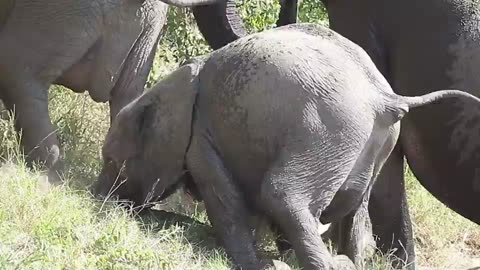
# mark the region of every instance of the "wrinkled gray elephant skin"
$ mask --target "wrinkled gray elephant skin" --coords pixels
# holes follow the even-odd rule
[[[455,88],[480,96],[480,78],[477,73],[480,68],[480,6],[478,1],[447,0],[443,1],[429,0],[418,1],[412,0],[375,0],[359,1],[337,0],[324,0],[329,16],[331,28],[364,48],[391,85],[396,93],[404,95],[422,95],[433,89]],[[414,269],[414,259],[412,229],[405,195],[403,173],[405,156],[411,169],[419,181],[427,190],[448,207],[474,222],[480,225],[480,163],[478,130],[480,126],[477,107],[465,100],[443,102],[439,106],[427,107],[412,112],[403,122],[399,143],[384,167],[372,192],[370,207],[374,233],[378,236],[378,244],[384,253],[389,253],[388,248],[396,249],[395,255],[409,264],[409,269]],[[286,0],[292,4],[296,1]]]
[[[94,192],[101,196],[116,195],[123,199],[131,199],[138,205],[155,201],[162,197],[164,191],[177,184],[187,169],[205,204],[208,216],[220,241],[237,266],[243,269],[262,269],[264,262],[258,259],[248,217],[260,213],[281,229],[293,247],[303,269],[353,269],[353,260],[357,266],[361,266],[365,248],[368,199],[373,181],[396,143],[400,129],[400,119],[412,108],[433,102],[446,97],[469,100],[480,105],[478,98],[459,91],[440,91],[420,97],[404,97],[396,95],[365,52],[358,46],[330,30],[311,24],[299,24],[267,31],[241,38],[210,54],[191,61],[174,72],[121,110],[107,135],[103,149],[104,165]],[[331,256],[316,227],[319,221],[341,227],[342,232],[337,243],[340,252],[348,256]]]
[[[154,51],[166,18],[167,5],[155,0],[141,1],[120,0],[112,1],[34,1],[16,0],[7,20],[0,28],[0,96],[6,107],[15,112],[17,129],[22,129],[22,142],[29,161],[41,161],[54,172],[61,169],[59,144],[48,114],[48,89],[51,84],[61,84],[77,92],[88,90],[91,97],[98,102],[110,101],[111,119],[122,107],[142,93],[154,55]]]
[[[48,114],[48,89],[51,84],[58,84],[66,86],[76,92],[88,91],[91,97],[98,102],[110,101],[110,115],[112,120],[120,109],[142,93],[152,62],[161,31],[166,19],[167,5],[158,0],[133,1],[129,0],[94,0],[90,1],[82,0],[46,1],[32,0],[2,0],[0,4],[0,96],[7,108],[16,114],[16,128],[22,130],[22,141],[28,162],[41,161],[49,168],[53,179],[57,178],[56,172],[61,170],[61,160],[58,142]],[[164,0],[178,6],[190,6],[201,5],[219,1],[203,0]]]

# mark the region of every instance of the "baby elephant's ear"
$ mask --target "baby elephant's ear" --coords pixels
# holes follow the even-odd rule
[[[141,96],[124,107],[120,112],[111,127],[104,148],[109,149],[122,149],[119,158],[126,158],[137,153],[143,149],[143,145],[148,141],[146,137],[153,136],[158,137],[160,132],[166,134],[171,131],[178,135],[184,133],[190,135],[190,128],[192,117],[193,105],[195,101],[197,91],[196,82],[196,77],[198,73],[199,65],[193,63],[181,67],[160,81],[150,90],[146,92]]]
[[[165,78],[152,89],[152,94],[156,95],[155,99],[160,113],[167,118],[165,120],[175,125],[179,123],[184,123],[190,125],[193,108],[198,90],[198,81],[197,77],[199,70],[199,65],[193,63],[180,67]]]
[[[200,67],[196,64],[189,64],[181,67],[176,70],[156,84],[153,89],[147,91],[148,99],[152,104],[144,110],[142,121],[138,121],[142,124],[140,136],[142,143],[149,146],[144,147],[145,152],[150,152],[152,156],[164,165],[168,163],[169,168],[175,167],[176,169],[181,170],[183,165],[184,156],[191,136],[192,118],[194,106],[198,89],[198,82],[197,77]],[[164,158],[169,160],[161,160]]]
[[[191,102],[190,100],[196,96],[197,90],[197,76],[199,72],[200,65],[196,63],[190,63],[182,66],[167,76],[152,89],[152,91],[158,91],[162,99],[167,99],[172,101],[176,100],[183,103],[187,102]]]
[[[142,139],[140,133],[146,125],[146,123],[150,118],[150,113],[152,110],[151,104],[146,103],[141,97],[128,104],[122,109],[114,120],[108,132],[103,148],[104,153],[109,153],[109,156],[112,156],[119,160],[125,160],[141,151],[141,143]]]
[[[199,65],[194,63],[182,66],[175,71],[162,81],[162,86],[160,101],[161,105],[160,106],[162,112],[171,115],[173,123],[172,124],[183,131],[188,132],[183,128],[187,129],[187,126],[183,127],[183,125],[188,125],[188,129],[190,128],[193,110],[194,105],[198,91],[198,81]]]

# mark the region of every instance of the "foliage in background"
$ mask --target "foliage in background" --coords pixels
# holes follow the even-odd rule
[[[101,168],[101,145],[105,137],[109,124],[109,109],[107,104],[93,102],[87,93],[79,94],[67,90],[59,86],[53,86],[50,90],[50,113],[53,123],[56,127],[58,132],[58,137],[61,144],[65,157],[65,165],[66,169],[64,173],[66,178],[76,180],[69,183],[79,189],[83,189],[88,188],[95,178]]]
[[[328,19],[328,15],[325,7],[320,0],[302,0],[301,3],[298,14],[298,20],[301,22],[317,23],[325,26],[329,26]]]
[[[280,6],[278,1],[268,0],[245,0],[241,1],[236,1],[238,2],[237,6],[240,14],[244,19],[245,24],[247,29],[250,33],[257,32],[275,27],[275,23],[278,17]]]
[[[204,54],[211,51],[197,27],[192,12],[188,9],[174,8],[170,8],[168,12],[168,19],[167,24],[164,30],[164,35],[159,44],[153,66],[147,84],[147,88],[151,87],[158,80],[176,68],[178,64],[191,57]],[[273,28],[277,19],[280,6],[278,0],[242,0],[237,2],[238,11],[244,19],[244,22],[249,33],[259,32],[261,30]],[[319,23],[323,25],[328,25],[326,11],[320,0],[303,0],[299,10],[299,22],[306,22]]]
[[[156,55],[153,66],[148,79],[146,87],[149,88],[157,81],[170,72],[177,68],[178,64],[194,56],[204,54],[211,50],[196,26],[192,12],[188,9],[174,8],[169,8],[167,23],[163,30],[164,34],[158,45]]]

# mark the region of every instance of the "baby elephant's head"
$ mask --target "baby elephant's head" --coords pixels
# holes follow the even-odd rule
[[[94,188],[94,192],[97,197],[106,198],[113,196],[134,202],[135,206],[148,205],[169,195],[178,187],[184,177],[188,176],[185,172],[185,155],[190,141],[193,109],[197,90],[195,86],[198,66],[193,64],[183,66],[158,83],[150,90],[123,108],[118,114],[112,124],[105,140],[102,151],[104,165]]]

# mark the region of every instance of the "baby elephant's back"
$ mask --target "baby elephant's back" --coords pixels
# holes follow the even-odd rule
[[[200,74],[201,88],[197,107],[216,130],[225,130],[229,136],[237,136],[265,143],[274,141],[281,143],[283,137],[301,130],[314,131],[317,125],[323,125],[338,132],[354,129],[367,129],[372,127],[376,111],[381,106],[378,91],[374,89],[384,82],[376,82],[376,69],[368,70],[370,63],[362,63],[363,59],[366,55],[359,55],[356,48],[342,45],[345,39],[327,29],[320,28],[313,36],[304,29],[291,27],[284,27],[279,29],[266,31],[240,39],[214,52],[206,62]],[[361,65],[367,65],[367,71]]]

